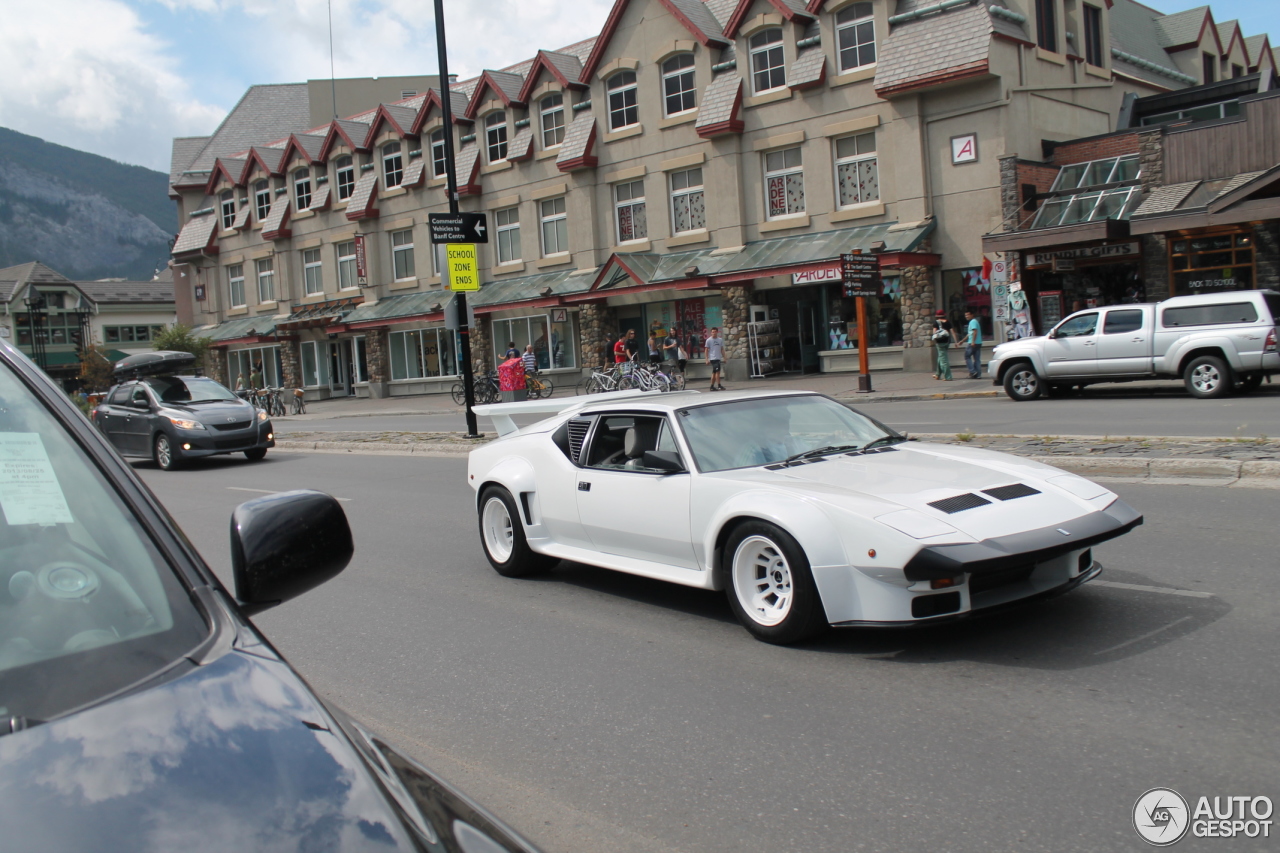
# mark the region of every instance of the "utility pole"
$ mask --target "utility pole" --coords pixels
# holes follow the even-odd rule
[[[443,136],[446,171],[446,186],[450,214],[457,215],[459,211],[453,138],[453,124],[449,73],[448,69],[443,0],[434,0],[435,25],[438,56],[438,70],[443,120]],[[474,410],[474,383],[466,292],[454,291],[458,310],[460,347],[461,352],[465,401],[465,412],[468,438],[479,438],[477,419]]]

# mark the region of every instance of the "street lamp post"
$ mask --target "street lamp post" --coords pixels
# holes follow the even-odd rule
[[[32,359],[43,370],[47,370],[43,323],[47,303],[45,297],[35,286],[30,285],[24,301],[27,307],[30,328]]]

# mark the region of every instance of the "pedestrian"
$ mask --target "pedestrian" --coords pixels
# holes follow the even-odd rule
[[[970,379],[980,379],[982,370],[981,361],[981,349],[983,341],[981,325],[972,309],[967,309],[964,314],[967,321],[967,330],[964,356]]]
[[[947,319],[944,310],[938,309],[935,316],[934,329],[931,337],[936,349],[936,371],[933,378],[952,382],[953,378],[949,362],[948,349],[952,345],[951,324]]]
[[[625,348],[627,355],[627,360],[634,362],[640,361],[639,357],[641,342],[636,338],[636,333],[634,329],[630,329],[626,331],[625,342]]]
[[[723,341],[719,336],[719,329],[714,327],[709,330],[709,335],[705,342],[705,361],[711,368],[711,380],[710,391],[725,390],[721,382],[721,371],[724,354]]]
[[[247,389],[243,373],[237,373],[237,377],[235,385],[235,392],[242,392]]]
[[[524,367],[527,373],[535,373],[537,370],[537,358],[532,343],[526,346],[522,359],[524,363]]]
[[[521,353],[516,347],[514,341],[508,343],[508,347],[504,355],[504,360],[521,357]]]
[[[253,365],[251,370],[249,383],[251,388],[256,392],[261,391],[264,387],[264,381],[261,363]]]
[[[663,353],[665,360],[678,367],[678,372],[683,373],[687,362],[687,355],[677,336],[672,329],[663,342]]]
[[[648,354],[650,363],[656,364],[660,364],[662,360],[662,356],[656,330],[651,330],[649,334],[648,343]]]
[[[613,346],[614,364],[621,364],[627,362],[627,352],[626,347],[627,335],[623,331]]]

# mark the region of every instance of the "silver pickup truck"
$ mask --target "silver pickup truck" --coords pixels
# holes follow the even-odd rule
[[[1277,349],[1277,324],[1280,319],[1280,293],[1269,290],[1250,290],[1172,298],[1161,303],[1116,305],[1076,312],[1059,322],[1047,335],[1006,342],[996,347],[988,367],[990,377],[1015,401],[1033,400],[1043,393],[1053,397],[1090,384],[1180,377],[1193,397],[1208,398],[1255,390],[1267,375],[1280,373],[1280,353]]]

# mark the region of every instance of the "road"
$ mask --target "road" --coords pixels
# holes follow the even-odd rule
[[[724,596],[569,564],[538,580],[503,580],[481,554],[462,459],[275,453],[257,465],[222,457],[174,474],[134,463],[221,577],[230,580],[226,522],[234,505],[264,491],[320,487],[343,499],[358,543],[354,562],[338,579],[255,620],[318,690],[481,800],[548,851],[668,851],[1146,850],[1129,823],[1134,800],[1151,787],[1168,785],[1189,797],[1260,793],[1280,801],[1280,665],[1276,657],[1275,493],[1242,489],[1116,485],[1123,497],[1146,514],[1146,526],[1098,550],[1109,586],[1093,583],[1064,598],[970,623],[913,632],[842,631],[808,647],[778,648],[755,642],[733,621]],[[1212,850],[1265,849],[1218,839]],[[1200,850],[1208,842],[1185,839],[1180,846]]]
[[[1155,435],[1249,437],[1280,435],[1280,399],[1270,393],[1216,400],[1197,400],[1184,396],[1118,395],[1113,391],[1107,396],[1093,395],[1019,403],[1005,397],[902,402],[870,401],[854,406],[893,427],[913,433],[954,433],[999,434],[1148,436]],[[301,420],[283,419],[277,422],[279,433],[286,438],[290,432],[365,431],[463,431],[466,425],[460,409],[432,414],[329,418]],[[480,418],[480,431],[493,432],[486,418]]]

